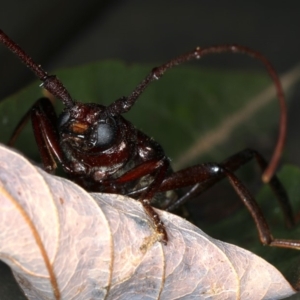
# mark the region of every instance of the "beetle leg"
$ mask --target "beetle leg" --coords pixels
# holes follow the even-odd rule
[[[262,173],[266,170],[268,164],[261,154],[256,151],[252,149],[246,149],[232,156],[226,160],[221,163],[222,166],[232,171],[233,172],[246,163],[254,158],[258,164],[259,167]],[[282,210],[284,214],[287,225],[290,227],[294,226],[295,224],[293,213],[286,190],[285,189],[276,175],[274,175],[268,183],[273,192],[277,199]]]
[[[31,118],[34,134],[37,144],[42,160],[45,170],[50,173],[54,171],[57,167],[55,160],[56,157],[60,162],[62,155],[59,145],[58,138],[58,133],[55,125],[56,115],[53,107],[50,101],[46,98],[40,98],[33,106],[31,112]]]
[[[233,172],[235,171],[248,162],[253,159],[255,159],[259,166],[262,173],[263,173],[267,166],[266,160],[256,151],[252,149],[245,149],[223,161],[220,165]],[[274,175],[268,184],[274,193],[285,216],[286,222],[289,227],[292,227],[295,223],[291,205],[290,205],[287,193],[276,175]],[[203,182],[198,183],[194,186],[187,193],[166,209],[167,211],[171,211],[175,209],[192,198],[206,191],[212,186],[221,180],[225,177],[225,173],[220,173]]]
[[[35,137],[45,170],[48,172],[54,172],[57,167],[56,160],[63,164],[63,155],[59,145],[58,133],[56,127],[56,123],[57,117],[53,106],[51,102],[48,98],[41,98],[36,101],[30,109],[24,116],[18,124],[15,129],[7,145],[13,145],[16,139],[28,121],[31,116],[32,125]]]
[[[226,176],[229,180],[231,184],[239,196],[241,200],[242,200],[253,218],[257,228],[260,240],[263,245],[267,245],[276,247],[296,249],[300,249],[300,240],[292,240],[278,239],[274,239],[272,235],[269,227],[263,214],[254,198],[248,190],[236,176],[232,173],[224,169]]]
[[[170,164],[168,159],[165,157],[161,159],[154,159],[144,162],[141,164],[130,170],[118,178],[112,181],[119,184],[124,183],[138,179],[144,176],[153,174],[153,180],[149,186],[142,192],[138,199],[142,204],[144,209],[151,219],[155,227],[156,232],[161,236],[161,241],[165,244],[167,243],[168,239],[165,227],[158,214],[155,210],[151,205],[151,200],[161,184],[161,183],[165,177]]]
[[[28,122],[31,116],[31,111],[36,102],[35,102],[33,106],[29,109],[19,122],[13,132],[13,133],[10,138],[7,144],[9,146],[13,147],[16,141],[16,140],[24,128],[25,126]]]
[[[187,168],[172,174],[166,179],[163,182],[158,191],[163,191],[180,188],[191,185],[194,185],[202,182],[210,186],[214,184],[219,180],[225,177],[227,178],[239,197],[245,205],[252,217],[256,225],[261,243],[265,245],[288,248],[300,249],[300,241],[274,239],[264,216],[255,199],[239,179],[233,174],[232,170],[228,169],[220,164],[206,163]],[[234,163],[231,168],[235,168]]]

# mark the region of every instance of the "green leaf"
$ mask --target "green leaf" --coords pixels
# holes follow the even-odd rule
[[[265,74],[252,72],[228,71],[221,71],[182,66],[172,69],[160,80],[151,84],[132,109],[126,116],[135,125],[161,143],[172,160],[178,158],[182,152],[193,144],[202,136],[210,130],[219,126],[225,118],[240,111],[251,98],[268,85],[270,81]],[[124,95],[128,95],[154,66],[146,65],[130,65],[117,61],[105,61],[75,68],[58,71],[57,74],[75,99],[79,101],[107,104]],[[1,102],[0,107],[0,114],[3,126],[0,135],[0,141],[7,142],[20,117],[28,110],[35,100],[42,96],[42,90],[38,87],[40,83],[36,82]],[[21,135],[16,147],[32,158],[38,159],[37,151],[29,125]],[[256,125],[243,124],[242,133],[239,126],[235,126],[240,136],[257,129]],[[277,122],[277,118],[271,117],[267,125],[273,125]],[[270,114],[275,110],[279,111],[276,101],[274,101]],[[265,120],[261,125],[266,126]],[[214,153],[221,153],[215,149]],[[212,153],[209,148],[210,158]]]

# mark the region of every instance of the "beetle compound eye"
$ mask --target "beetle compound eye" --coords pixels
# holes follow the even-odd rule
[[[114,122],[114,120],[110,120],[107,122],[103,123],[99,123],[97,129],[97,136],[96,134],[97,140],[95,146],[101,147],[105,147],[106,148],[112,145],[115,140],[116,134],[116,126]]]
[[[57,123],[58,127],[61,127],[68,121],[70,117],[70,113],[67,111],[68,112],[63,112],[58,118]]]

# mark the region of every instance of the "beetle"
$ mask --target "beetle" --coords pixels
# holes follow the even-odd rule
[[[169,211],[173,211],[189,199],[202,193],[222,179],[226,177],[246,206],[255,222],[261,243],[265,245],[290,248],[300,248],[300,241],[283,240],[273,238],[268,225],[261,211],[254,198],[245,186],[234,174],[236,170],[252,159],[256,159],[263,173],[262,179],[270,185],[278,199],[289,225],[293,225],[294,219],[287,195],[283,187],[274,173],[284,145],[286,126],[286,111],[285,100],[280,81],[276,72],[269,61],[261,53],[240,45],[222,45],[203,48],[197,47],[192,51],[177,57],[162,65],[153,69],[128,97],[121,97],[107,106],[91,103],[85,104],[74,100],[62,83],[55,75],[49,75],[41,67],[0,29],[0,41],[24,63],[42,82],[42,86],[55,97],[61,100],[65,108],[58,118],[52,104],[48,98],[42,98],[37,101],[18,124],[9,142],[12,145],[28,119],[31,118],[33,130],[37,144],[45,170],[50,173],[54,173],[58,162],[72,180],[90,192],[96,192],[115,193],[130,196],[140,201],[153,223],[162,243],[167,244],[168,238],[166,229],[154,207]],[[175,66],[194,59],[210,54],[223,52],[242,53],[252,57],[262,62],[275,84],[280,105],[281,113],[279,137],[272,159],[269,165],[257,151],[250,149],[243,150],[220,163],[202,163],[176,172],[172,171],[169,160],[160,144],[136,128],[122,116],[132,108],[139,97],[152,81],[159,80],[166,71]],[[187,193],[180,197],[170,191],[188,186],[192,187]]]

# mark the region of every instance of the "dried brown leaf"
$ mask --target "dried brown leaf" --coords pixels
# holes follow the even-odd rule
[[[160,214],[166,226],[169,237],[167,247],[159,242],[148,218],[139,202],[119,195],[103,194],[89,194],[68,180],[52,176],[33,166],[22,156],[4,147],[0,147],[1,158],[0,167],[0,258],[11,267],[17,280],[29,299],[192,299],[281,299],[295,293],[289,284],[275,268],[259,257],[244,249],[213,239],[192,224],[174,215],[161,211]]]

